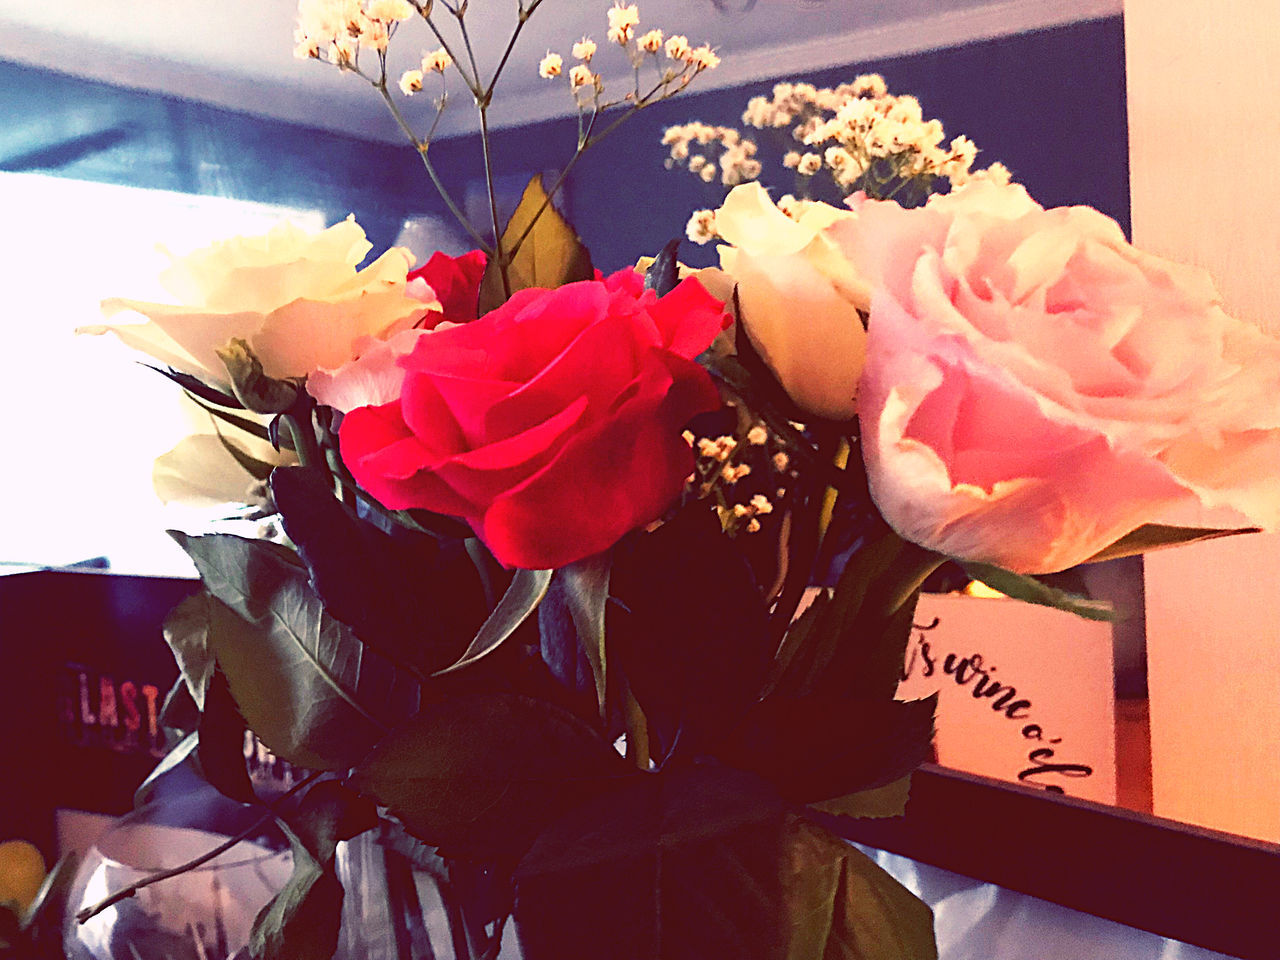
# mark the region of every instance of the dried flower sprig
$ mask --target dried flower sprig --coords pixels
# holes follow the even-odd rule
[[[446,206],[500,273],[504,293],[511,294],[509,268],[516,254],[582,154],[639,110],[680,93],[696,76],[719,65],[719,57],[709,46],[691,47],[684,36],[667,37],[661,29],[639,33],[638,6],[618,1],[607,12],[608,40],[624,49],[631,61],[635,82],[632,90],[616,100],[605,100],[602,77],[590,67],[598,46],[588,37],[571,45],[576,64],[566,70],[563,56],[549,51],[538,65],[539,76],[549,79],[566,76],[578,113],[577,147],[523,233],[513,239],[504,237],[494,186],[489,117],[496,84],[507,65],[523,28],[544,0],[517,0],[517,23],[494,70],[482,77],[467,24],[468,0],[299,0],[294,52],[301,58],[326,62],[362,77],[377,90],[397,123],[418,152],[428,174]],[[483,232],[472,223],[446,189],[427,152],[449,100],[443,79],[450,68],[461,77],[478,111],[490,223]],[[399,27],[413,19],[422,19],[440,46],[423,55],[419,67],[404,71],[394,83],[388,77],[388,48]],[[433,72],[442,80],[431,129],[420,135],[407,120],[393,91],[407,98],[420,93]],[[646,61],[658,62],[663,52],[671,63],[658,66],[656,83],[645,91],[641,86],[641,69]],[[444,14],[454,19],[460,41],[451,44],[436,22]],[[601,113],[617,107],[626,108],[603,129],[597,129]],[[376,68],[368,69],[367,57],[376,57]]]

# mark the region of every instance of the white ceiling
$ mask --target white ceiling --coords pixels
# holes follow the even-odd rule
[[[0,0],[0,57],[135,88],[155,90],[247,111],[395,142],[401,136],[365,82],[325,64],[295,60],[291,52],[296,0],[58,0]],[[1118,13],[1122,0],[786,0],[759,0],[750,12],[742,12],[743,0],[721,0],[730,11],[718,11],[711,0],[638,0],[642,29],[657,27],[714,45],[724,59],[721,68],[697,82],[704,89],[943,46]],[[545,0],[528,23],[499,86],[494,111],[495,125],[521,123],[570,112],[569,94],[536,77],[536,63],[550,49],[567,55],[572,42],[587,34],[602,42],[596,68],[624,90],[629,69],[621,53],[603,44],[609,0]],[[467,21],[483,68],[496,61],[515,23],[516,0],[471,0]],[[421,22],[409,22],[392,42],[392,63],[397,73],[437,43]],[[474,119],[456,77],[449,88],[455,96],[439,130],[445,135],[471,130]],[[433,112],[424,95],[409,104],[411,118],[423,120]],[[440,12],[433,19],[452,27],[450,15]]]

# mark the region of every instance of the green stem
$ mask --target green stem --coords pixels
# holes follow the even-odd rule
[[[429,142],[419,139],[408,124],[389,91],[384,68],[381,76],[377,80],[362,74],[378,91],[399,126],[419,155],[426,171],[438,193],[451,213],[469,235],[487,255],[493,256],[493,247],[484,239],[457,205],[439,177],[427,154]]]

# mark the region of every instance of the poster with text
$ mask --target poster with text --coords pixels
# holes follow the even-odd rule
[[[1052,792],[1104,803],[1116,802],[1114,689],[1112,635],[1110,624],[1087,621],[1068,613],[1006,599],[926,594],[921,598],[907,650],[899,699],[915,699],[938,692],[936,751],[940,765]]]

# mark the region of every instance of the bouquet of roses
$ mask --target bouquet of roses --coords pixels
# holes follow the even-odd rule
[[[1224,313],[1206,275],[1133,250],[1113,222],[1090,208],[1043,209],[998,166],[972,174],[973,146],[961,137],[943,149],[941,126],[867,76],[833,91],[787,84],[748,105],[749,124],[792,131],[804,150],[785,158],[802,188],[826,174],[846,203],[768,196],[749,140],[703,125],[667,133],[673,159],[734,189],[719,209],[694,215],[690,236],[720,241],[720,270],[691,271],[677,263],[675,242],[640,267],[603,275],[552,200],[558,188],[534,178],[508,222],[466,226],[480,248],[460,258],[437,253],[418,271],[400,248],[357,270],[371,246],[350,219],[313,236],[289,226],[216,245],[175,264],[169,278],[180,305],[109,301],[107,311],[140,314],[101,327],[148,354],[215,421],[216,432],[156,471],[170,490],[194,461],[203,486],[234,476],[230,498],[269,521],[267,536],[173,534],[198,567],[205,588],[174,611],[165,632],[183,672],[164,713],[181,738],[162,770],[194,755],[211,783],[280,822],[294,849],[294,878],[256,920],[254,957],[328,957],[335,947],[343,892],[333,867],[336,844],[376,825],[434,872],[457,904],[455,948],[494,957],[511,914],[527,957],[935,957],[929,909],[830,829],[838,817],[901,815],[912,770],[929,755],[934,704],[894,700],[916,598],[926,577],[950,558],[1007,595],[1103,617],[1095,603],[1051,589],[1033,575],[1203,537],[1280,523],[1280,344]],[[367,80],[397,116],[436,184],[427,144],[401,113],[401,101],[454,68],[478,104],[483,139],[495,82],[538,0],[526,0],[496,73],[479,75],[462,1],[301,0],[298,51]],[[541,76],[566,85],[581,118],[575,159],[631,113],[675,94],[719,60],[711,49],[640,26],[635,6],[608,10],[608,41],[632,60],[636,86],[609,102],[588,39],[540,61]],[[246,727],[279,756],[311,772],[286,798],[256,797],[241,755]],[[441,46],[393,82],[386,63],[389,40],[411,20],[432,30]]]

